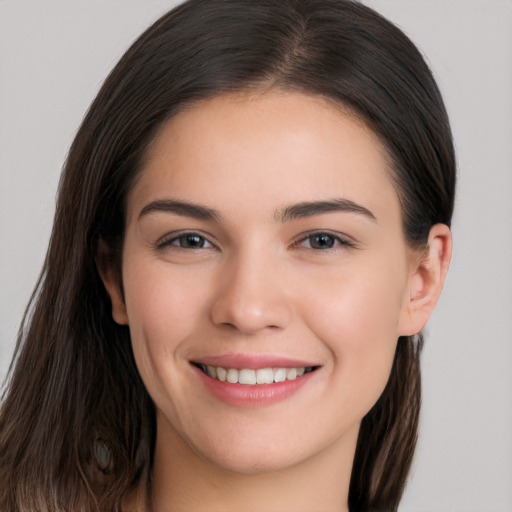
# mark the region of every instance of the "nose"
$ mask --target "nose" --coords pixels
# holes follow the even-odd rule
[[[286,282],[285,272],[280,264],[268,257],[263,257],[261,253],[254,253],[250,255],[237,257],[225,262],[219,280],[218,290],[211,310],[212,321],[217,325],[229,327],[247,335],[253,335],[261,331],[283,329],[289,325],[292,320],[294,311],[290,289]]]

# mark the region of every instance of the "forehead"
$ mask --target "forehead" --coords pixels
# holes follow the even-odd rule
[[[294,92],[273,91],[262,93],[232,93],[194,103],[165,123],[148,149],[145,164],[129,198],[128,205],[129,214],[144,206],[144,202],[172,197],[220,206],[237,205],[241,208],[250,205],[267,206],[276,209],[282,205],[306,201],[324,200],[329,197],[342,197],[355,202],[363,202],[375,208],[383,199],[398,204],[392,181],[385,149],[375,134],[359,119],[321,98]]]

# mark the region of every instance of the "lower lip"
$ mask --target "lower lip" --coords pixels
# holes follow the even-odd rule
[[[279,383],[255,385],[232,384],[227,382],[223,382],[208,376],[198,368],[194,366],[194,369],[201,379],[208,391],[216,397],[229,405],[237,407],[262,407],[271,405],[287,399],[294,395],[305,385],[309,382],[317,370],[308,373],[293,380],[289,380]]]

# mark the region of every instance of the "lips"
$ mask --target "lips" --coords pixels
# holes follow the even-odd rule
[[[242,407],[261,407],[274,404],[291,397],[310,381],[321,366],[308,361],[291,359],[269,355],[257,355],[229,354],[228,355],[207,357],[190,362],[206,389],[215,396],[231,406]]]

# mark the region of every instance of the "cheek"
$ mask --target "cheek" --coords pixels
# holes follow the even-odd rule
[[[396,265],[382,261],[366,264],[363,260],[360,264],[350,266],[350,268],[331,271],[323,277],[316,275],[310,276],[311,286],[304,284],[308,291],[302,314],[313,322],[319,322],[327,332],[329,339],[337,338],[336,333],[344,333],[346,339],[342,344],[348,344],[355,349],[364,345],[377,343],[378,338],[392,334],[395,338],[398,331],[398,320],[401,312],[406,282],[406,273],[398,269]]]
[[[136,329],[137,333],[148,335],[165,336],[170,340],[176,338],[180,331],[186,331],[188,324],[194,321],[195,317],[202,310],[201,305],[205,291],[205,284],[204,277],[197,273],[190,270],[175,267],[168,263],[156,261],[149,264],[141,259],[134,258],[127,262],[124,268],[124,286],[127,310],[131,329]]]
[[[332,274],[321,292],[317,289],[304,304],[303,315],[307,320],[308,326],[324,343],[332,354],[334,388],[338,390],[351,391],[343,394],[347,401],[347,410],[359,410],[362,418],[380,396],[388,380],[392,365],[398,337],[398,326],[406,280],[404,272],[391,262],[382,261],[351,268],[349,272],[340,272],[338,276]]]
[[[179,355],[182,344],[186,346],[204,320],[205,305],[207,301],[204,277],[196,273],[182,269],[178,271],[167,263],[153,262],[149,264],[142,259],[135,258],[125,262],[124,273],[124,285],[126,305],[133,348],[136,361],[142,377],[145,381],[158,379],[165,380],[164,376],[173,365]],[[151,387],[150,383],[146,382],[147,387]]]

